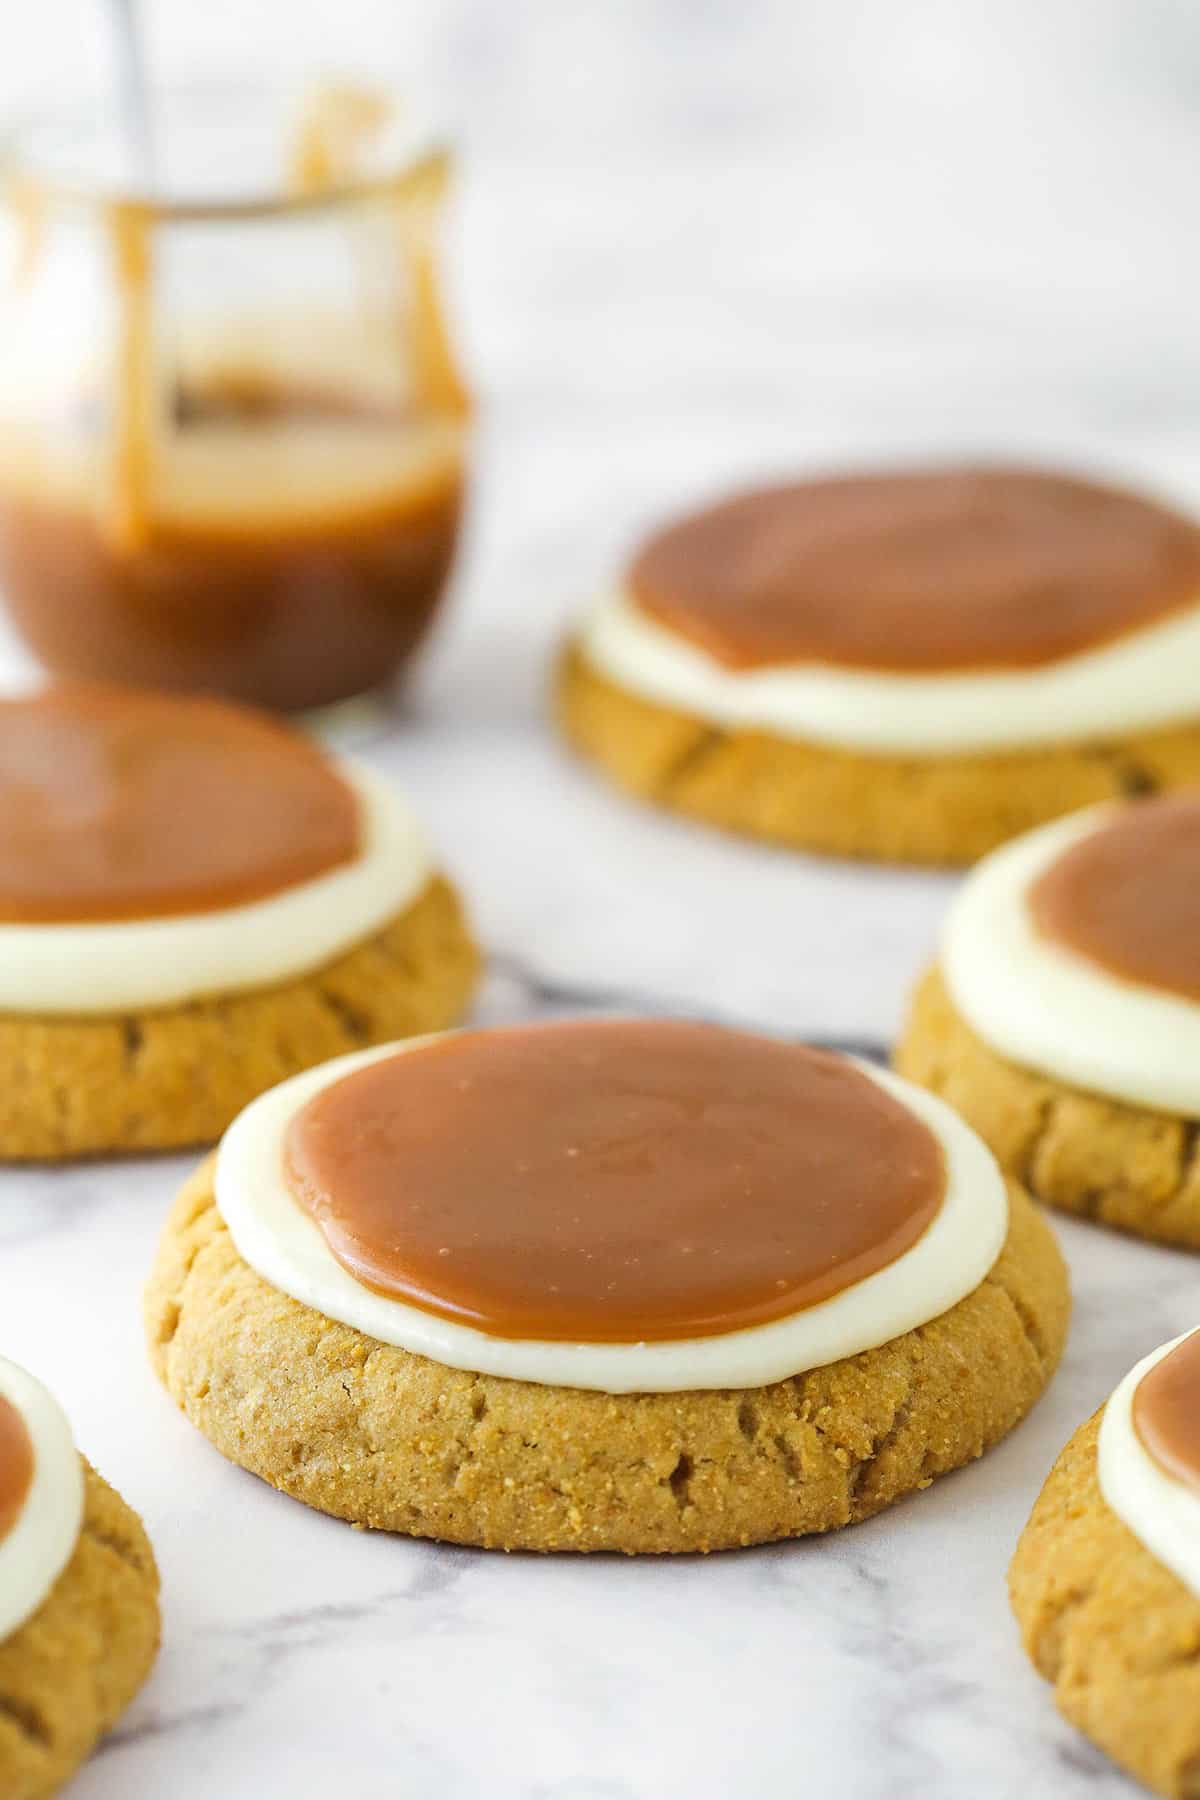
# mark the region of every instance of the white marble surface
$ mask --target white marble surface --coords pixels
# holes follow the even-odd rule
[[[75,1788],[87,1800],[172,1795],[445,1796],[447,1800],[650,1800],[680,1790],[706,1800],[800,1792],[862,1800],[1117,1796],[1129,1789],[1058,1717],[1020,1651],[1004,1593],[1004,1568],[1035,1493],[1061,1443],[1140,1354],[1195,1322],[1195,1270],[1190,1260],[1064,1223],[1077,1307],[1066,1364],[1032,1418],[988,1458],[874,1522],[826,1540],[675,1562],[504,1557],[356,1533],[306,1511],[222,1462],[158,1391],[142,1353],[138,1295],[163,1211],[187,1158],[4,1176],[0,1191],[4,1348],[46,1378],[71,1411],[84,1449],[144,1514],[164,1570],[165,1643],[151,1684]],[[451,861],[478,898],[477,913],[496,964],[479,1016],[507,1019],[613,989],[652,1006],[659,994],[791,1029],[881,1031],[936,919],[940,884],[914,877],[863,877],[746,851],[624,812],[544,744],[453,759],[412,737],[386,754],[438,812]],[[739,955],[726,966],[725,930],[755,920]],[[554,872],[540,855],[536,822],[559,846]],[[507,806],[515,831],[476,829]]]
[[[640,520],[695,489],[781,465],[969,446],[1060,452],[1130,468],[1200,494],[1194,207],[1200,36],[1193,10],[1168,0],[857,1],[842,8],[766,0],[743,4],[470,2],[430,10],[420,56],[462,120],[470,157],[455,256],[461,324],[484,400],[475,515],[451,613],[395,730],[372,752],[423,804],[493,958],[480,1019],[589,1005],[687,1009],[821,1037],[886,1040],[933,938],[949,883],[938,877],[841,868],[716,839],[626,806],[564,758],[546,731],[539,706],[545,662],[571,607],[594,590]],[[150,1686],[72,1791],[82,1800],[349,1794],[357,1800],[643,1800],[808,1794],[848,1800],[1085,1800],[1131,1791],[1066,1725],[1020,1653],[1002,1582],[1013,1542],[1058,1447],[1140,1354],[1197,1321],[1194,1262],[1063,1224],[1077,1307],[1066,1365],[1031,1420],[986,1460],[871,1524],[821,1542],[666,1563],[491,1556],[360,1534],[308,1513],[223,1463],[174,1411],[149,1376],[140,1340],[139,1291],[183,1158],[0,1177],[0,1347],[48,1380],[71,1411],[82,1446],[146,1517],[164,1573],[165,1647]],[[161,3],[179,65],[214,20],[316,43],[315,8]],[[49,0],[19,27],[43,88],[61,53]]]

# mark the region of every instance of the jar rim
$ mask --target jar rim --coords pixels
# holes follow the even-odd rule
[[[151,222],[199,222],[310,214],[356,207],[380,199],[404,196],[438,198],[453,167],[448,135],[423,119],[410,123],[382,166],[349,178],[336,178],[314,190],[289,190],[284,184],[248,186],[245,192],[173,192],[168,181],[157,191],[129,175],[95,179],[84,169],[35,152],[40,134],[75,130],[84,140],[89,130],[120,136],[120,121],[111,99],[84,96],[72,102],[29,110],[0,131],[0,192],[71,209],[121,209],[137,213]],[[157,105],[175,115],[217,105],[244,114],[253,105],[293,106],[321,91],[313,86],[207,80],[166,86],[156,91]],[[394,91],[373,87],[372,95],[396,99]]]

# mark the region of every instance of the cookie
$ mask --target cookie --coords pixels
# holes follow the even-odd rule
[[[159,1644],[158,1573],[141,1521],[80,1455],[62,1409],[42,1385],[18,1366],[0,1357],[0,1790],[7,1800],[37,1800],[58,1790],[125,1710],[148,1673]]]
[[[1200,1792],[1200,1596],[1149,1547],[1106,1498],[1102,1445],[1110,1430],[1107,1407],[1078,1429],[1058,1458],[1017,1545],[1009,1573],[1009,1590],[1025,1649],[1039,1672],[1053,1685],[1056,1703],[1066,1718],[1139,1781],[1171,1800],[1193,1800]],[[1134,1445],[1134,1457],[1147,1452]]]
[[[1136,495],[1035,471],[964,469],[839,478],[755,491],[704,509],[656,533],[572,641],[556,675],[556,715],[568,742],[636,796],[729,830],[823,853],[933,864],[969,863],[1012,835],[1090,803],[1200,780],[1200,716],[1183,671],[1200,646],[1200,534],[1191,522]]]
[[[918,985],[894,1060],[897,1071],[946,1098],[987,1142],[1001,1163],[1041,1203],[1153,1241],[1200,1250],[1200,1168],[1193,1120],[1127,1105],[1054,1080],[1003,1059],[982,1042],[953,1007],[940,970],[929,970]]]
[[[1090,813],[1043,829],[1004,848],[973,871],[955,899],[943,929],[938,963],[918,984],[895,1054],[896,1069],[945,1098],[977,1130],[1008,1172],[1044,1203],[1157,1242],[1200,1249],[1200,1166],[1196,1154],[1200,1091],[1200,998],[1193,992],[1200,921],[1194,897],[1200,892],[1200,797],[1178,795]]]
[[[84,1463],[85,1512],[77,1549],[40,1609],[8,1639],[0,1642],[0,1790],[8,1800],[36,1800],[57,1792],[119,1718],[144,1683],[159,1645],[158,1575],[151,1549],[138,1516],[90,1466]]]
[[[965,1204],[964,1240],[980,1260],[953,1303],[880,1340],[859,1312],[856,1341],[872,1345],[779,1378],[790,1349],[777,1336],[796,1319],[734,1334],[742,1346],[759,1336],[777,1362],[736,1383],[714,1376],[733,1341],[710,1336],[679,1343],[535,1344],[485,1337],[409,1307],[400,1335],[441,1348],[441,1358],[390,1342],[292,1297],[243,1256],[215,1196],[211,1161],[188,1182],[169,1217],[147,1291],[145,1321],[152,1364],[171,1397],[224,1455],[304,1503],[362,1526],[504,1549],[647,1552],[706,1551],[825,1531],[862,1520],[980,1455],[1018,1422],[1040,1396],[1060,1357],[1069,1310],[1066,1274],[1052,1235],[1019,1187],[1001,1188],[998,1245],[981,1250],[994,1216],[980,1197]],[[243,1239],[264,1260],[264,1238],[236,1194],[256,1112],[296,1115],[282,1088],[246,1113],[222,1146],[217,1179]],[[520,1258],[513,1278],[553,1315],[564,1293],[556,1274],[550,1296]],[[928,1271],[909,1277],[903,1256],[895,1267],[904,1306],[919,1310]],[[389,1323],[390,1298],[368,1291],[356,1316]],[[588,1159],[586,1128],[571,1113],[565,1154]],[[317,1234],[301,1223],[300,1256],[324,1256]],[[676,1218],[674,1245],[688,1245],[696,1226]],[[311,1074],[288,1087],[327,1098]],[[534,1371],[534,1380],[494,1372],[507,1367]],[[309,1287],[331,1279],[314,1264]]]
[[[577,644],[564,654],[557,673],[555,707],[560,730],[571,745],[637,798],[726,830],[802,850],[843,857],[948,866],[967,864],[1024,830],[1094,802],[1200,782],[1200,728],[1191,725],[1084,743],[1001,753],[919,758],[864,752],[721,725],[624,690],[590,663]]]
[[[0,1016],[0,1155],[11,1160],[56,1160],[141,1150],[162,1150],[211,1143],[248,1101],[286,1076],[354,1047],[444,1028],[463,1015],[477,980],[478,958],[453,889],[436,877],[412,905],[371,938],[326,966],[287,983],[157,1011],[111,1018]]]
[[[419,828],[390,786],[356,764],[333,758],[279,722],[219,702],[78,685],[0,705],[0,1158],[47,1160],[210,1143],[248,1101],[284,1076],[350,1047],[443,1027],[460,1017],[476,979],[477,957],[457,896],[435,865]]]

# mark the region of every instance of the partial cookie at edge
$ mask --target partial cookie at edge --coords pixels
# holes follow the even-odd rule
[[[820,853],[940,865],[966,864],[1028,829],[1090,804],[1200,781],[1200,723],[1122,738],[1009,753],[929,757],[871,754],[718,725],[643,698],[598,673],[572,645],[559,663],[554,705],[562,733],[576,750],[603,767],[612,780],[641,798],[729,830]]]
[[[286,1077],[352,1049],[447,1027],[460,1019],[474,986],[479,962],[455,892],[446,880],[435,877],[417,898],[382,929],[328,964],[282,984],[156,1011],[101,1018],[0,1015],[0,1160],[49,1160],[127,1151],[176,1149],[213,1142],[248,1101]]]
[[[1043,1203],[1156,1242],[1200,1250],[1200,1135],[1194,1121],[1102,1098],[1005,1060],[975,1034],[954,1005],[937,967],[924,974],[914,993],[908,1019],[893,1058],[897,1072],[938,1094],[956,1109],[992,1149],[1003,1169]]]
[[[359,1524],[489,1547],[640,1552],[713,1550],[825,1530],[862,1519],[982,1453],[1021,1419],[1043,1390],[1061,1354],[1069,1310],[1066,1273],[1052,1234],[1021,1191],[1013,1189],[1009,1239],[991,1275],[947,1314],[877,1349],[764,1389],[617,1396],[464,1373],[379,1342],[324,1317],[271,1287],[241,1259],[214,1203],[210,1163],[186,1185],[168,1220],[147,1294],[147,1331],[152,1364],[177,1404],[222,1453],[296,1499]]]
[[[58,1790],[130,1703],[151,1668],[159,1643],[158,1573],[142,1524],[126,1502],[84,1461],[85,1503],[81,1534],[74,1553],[38,1611],[0,1645],[0,1791],[7,1800],[40,1800]]]
[[[1078,1429],[1058,1458],[1017,1545],[1009,1573],[1010,1596],[1026,1650],[1039,1672],[1054,1685],[1059,1711],[1111,1757],[1140,1780],[1172,1800],[1200,1798],[1200,1600],[1152,1554],[1104,1501],[1097,1476],[1097,1443],[1102,1411]]]

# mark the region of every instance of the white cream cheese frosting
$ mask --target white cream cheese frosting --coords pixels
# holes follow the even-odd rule
[[[1029,749],[1165,727],[1200,717],[1195,671],[1200,665],[1200,595],[1195,605],[1089,651],[1028,669],[914,674],[801,663],[746,670],[731,669],[646,614],[627,593],[618,591],[601,602],[584,622],[577,644],[592,669],[631,693],[731,729],[748,729],[859,752],[935,756]]]
[[[1114,808],[1104,805],[1053,823],[1017,839],[987,857],[970,872],[951,905],[942,936],[941,967],[953,1004],[977,1035],[1000,1055],[1059,1081],[1134,1105],[1200,1118],[1200,1004],[1117,976],[1037,931],[1027,897],[1041,874],[1069,847],[1113,818]]]
[[[359,799],[363,843],[354,861],[257,901],[215,910],[158,919],[83,923],[0,923],[0,1012],[46,1015],[99,1015],[177,1005],[196,999],[271,985],[321,966],[377,930],[418,896],[433,871],[425,834],[390,784],[356,764],[338,759],[337,770]]]
[[[83,1519],[84,1487],[82,1466],[66,1416],[46,1389],[20,1367],[0,1357],[0,1396],[13,1406],[24,1422],[32,1444],[34,1463],[32,1480],[21,1511],[11,1529],[0,1540],[0,1642],[10,1636],[38,1610],[74,1552]]]
[[[284,1170],[284,1139],[290,1121],[315,1095],[366,1064],[419,1047],[420,1039],[348,1055],[286,1081],[252,1103],[227,1132],[217,1153],[215,1198],[240,1255],[271,1285],[314,1310],[384,1342],[455,1368],[544,1384],[626,1393],[762,1386],[880,1345],[940,1315],[977,1287],[994,1265],[1008,1233],[1008,1206],[1005,1185],[991,1153],[953,1111],[936,1097],[885,1071],[862,1065],[863,1072],[911,1110],[937,1137],[945,1158],[948,1187],[940,1210],[923,1235],[893,1263],[819,1304],[770,1323],[717,1336],[653,1343],[572,1343],[498,1338],[375,1292],[354,1279],[333,1256],[319,1227],[291,1196]]]
[[[1135,1392],[1144,1377],[1192,1334],[1186,1332],[1141,1360],[1117,1387],[1104,1409],[1097,1447],[1097,1475],[1104,1500],[1152,1554],[1200,1597],[1200,1495],[1164,1470],[1146,1448],[1135,1427],[1132,1410]]]

